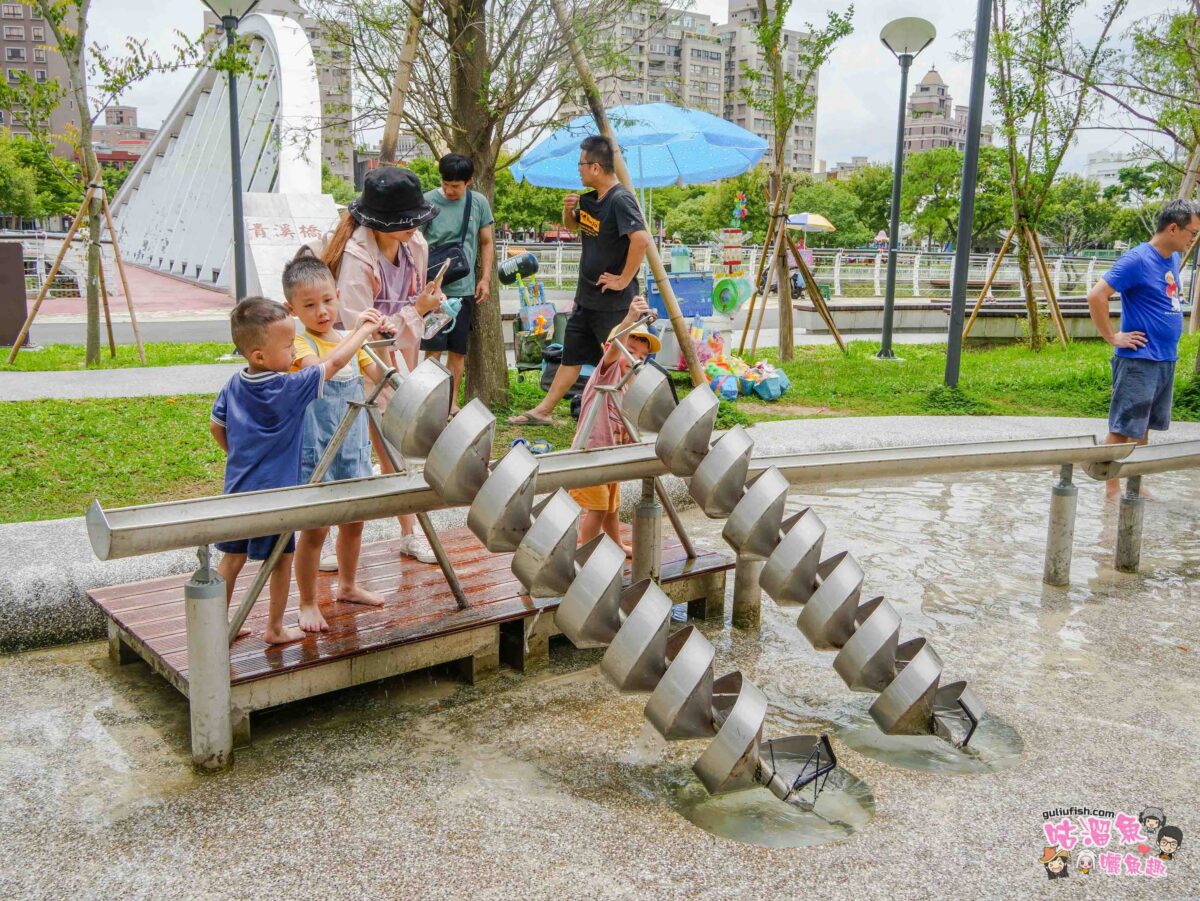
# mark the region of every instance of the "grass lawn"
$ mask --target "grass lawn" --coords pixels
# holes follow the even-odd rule
[[[0,404],[5,428],[0,429],[0,523],[81,515],[94,497],[111,507],[220,493],[224,457],[206,429],[212,396],[192,395],[178,397],[11,402]],[[945,348],[932,345],[897,345],[903,363],[874,360],[877,344],[853,343],[847,356],[828,346],[797,348],[797,359],[785,367],[793,386],[778,404],[744,399],[724,407],[720,425],[824,415],[986,414],[1104,417],[1110,391],[1109,348],[1098,342],[1076,342],[1065,351],[1049,348],[1038,355],[1018,346],[968,350],[964,355],[960,392],[941,387]],[[514,380],[511,406],[495,410],[498,421],[495,448],[500,455],[515,437],[546,438],[556,450],[570,445],[575,426],[565,402],[557,408],[554,427],[512,427],[504,419],[534,406],[543,394],[530,373],[522,383]],[[1200,420],[1200,392],[1187,387],[1199,338],[1188,335],[1182,344],[1175,410],[1177,420]],[[760,355],[775,360],[774,351]]]
[[[35,351],[21,350],[12,366],[6,364],[7,348],[0,358],[0,371],[43,371],[84,370],[85,349],[78,345],[52,344]],[[144,344],[148,366],[161,366],[217,363],[222,355],[228,354],[232,348],[232,343],[190,343],[156,342]],[[136,367],[142,366],[134,345],[117,345],[117,356],[112,358],[102,336],[101,360],[96,369]]]

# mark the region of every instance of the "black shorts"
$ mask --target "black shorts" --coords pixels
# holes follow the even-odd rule
[[[576,307],[568,319],[565,330],[563,345],[562,366],[598,365],[603,353],[603,346],[614,327],[623,321],[628,311],[628,303],[601,310]]]
[[[454,325],[450,328],[427,340],[422,340],[421,349],[425,351],[448,351],[463,355],[467,353],[468,340],[475,303],[474,295],[470,295],[461,298],[461,308]]]

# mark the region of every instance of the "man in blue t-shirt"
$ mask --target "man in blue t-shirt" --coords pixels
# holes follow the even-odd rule
[[[1111,362],[1113,383],[1107,443],[1146,442],[1148,429],[1163,430],[1169,429],[1175,368],[1183,322],[1180,288],[1180,255],[1188,249],[1200,231],[1200,215],[1193,204],[1185,200],[1167,202],[1159,216],[1155,236],[1122,255],[1088,294],[1090,316],[1101,336],[1116,349]],[[1109,299],[1114,292],[1121,295],[1121,330],[1113,334],[1109,313]],[[1120,484],[1115,479],[1108,482],[1108,497],[1116,497]]]

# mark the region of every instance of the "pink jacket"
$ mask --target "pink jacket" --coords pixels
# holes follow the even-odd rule
[[[339,313],[343,327],[352,329],[359,313],[372,308],[382,282],[379,251],[373,230],[360,225],[353,233],[345,248],[338,271]],[[410,371],[416,367],[423,328],[423,322],[415,307],[410,305],[401,309],[397,317],[396,351]],[[429,253],[426,241],[418,229],[407,244],[415,266],[411,295],[419,294],[425,287]]]

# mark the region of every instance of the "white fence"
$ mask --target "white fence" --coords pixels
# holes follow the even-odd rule
[[[887,253],[871,250],[811,249],[811,267],[818,282],[829,285],[834,297],[883,297],[886,281]],[[897,262],[896,297],[949,298],[953,253],[900,251]],[[1111,261],[1080,256],[1046,256],[1056,295],[1083,295],[1108,270]],[[580,245],[576,242],[540,244],[523,243],[518,245],[536,256],[540,263],[539,278],[550,287],[573,287],[577,279]],[[998,298],[1020,296],[1020,277],[1016,254],[1010,252],[1002,263],[994,281],[991,294]],[[977,295],[995,261],[995,254],[972,254],[970,262],[968,295]],[[693,270],[711,271],[720,265],[721,248],[713,245],[690,246]],[[748,271],[755,271],[762,247],[749,246],[744,249]],[[498,250],[502,259],[507,253],[507,245],[501,244]],[[1034,283],[1040,287],[1040,279],[1034,270]]]
[[[62,246],[65,235],[23,231],[0,231],[0,241],[18,241],[22,244],[26,294],[28,300],[34,300],[48,277],[54,261]],[[83,297],[86,289],[86,244],[84,238],[77,234],[66,254],[48,294],[51,297]],[[120,287],[116,274],[115,261],[111,241],[105,236],[101,241],[101,258],[104,265],[107,291],[111,296],[116,294]]]

